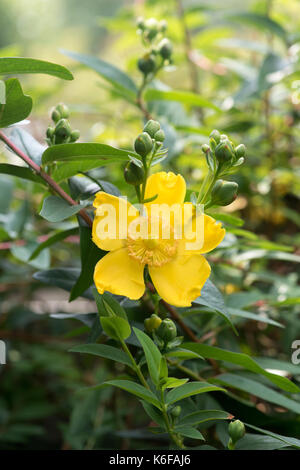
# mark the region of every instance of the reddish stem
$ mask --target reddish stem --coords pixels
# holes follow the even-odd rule
[[[26,162],[28,166],[44,180],[53,190],[71,205],[78,205],[77,202],[72,199],[47,173],[43,171],[41,167],[37,164],[27,155],[20,149],[0,130],[0,139],[17,155],[24,161]],[[83,208],[78,213],[87,224],[92,228],[92,220],[88,214]]]

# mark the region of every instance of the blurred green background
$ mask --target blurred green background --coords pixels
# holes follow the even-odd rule
[[[229,225],[225,242],[214,256],[213,275],[229,306],[264,315],[285,325],[284,331],[266,323],[238,319],[239,338],[232,337],[219,318],[212,320],[210,315],[200,315],[197,325],[204,332],[216,329],[218,344],[233,350],[286,361],[285,374],[300,378],[290,364],[291,342],[300,337],[299,301],[300,293],[295,266],[299,265],[299,225],[300,63],[299,0],[231,1],[171,0],[159,1],[79,0],[2,0],[0,4],[0,55],[32,57],[56,62],[68,67],[74,75],[75,81],[67,82],[41,75],[22,77],[23,90],[33,98],[34,106],[30,121],[22,126],[43,144],[50,119],[50,109],[62,100],[70,107],[72,127],[81,130],[81,141],[96,141],[129,149],[143,125],[143,116],[139,109],[116,96],[99,74],[62,54],[62,49],[94,55],[122,68],[139,84],[142,78],[135,64],[144,51],[134,26],[139,15],[168,20],[168,36],[174,44],[174,65],[159,75],[159,81],[174,89],[196,92],[220,107],[220,112],[176,102],[149,102],[150,111],[161,121],[166,133],[169,157],[160,167],[184,174],[190,190],[198,190],[205,170],[201,147],[214,127],[228,134],[236,144],[242,142],[247,146],[247,163],[231,178],[239,182],[240,192],[236,201],[224,209],[223,214],[237,216],[245,221],[243,228]],[[138,411],[139,405],[118,391],[108,389],[82,396],[74,391],[85,385],[91,385],[119,372],[104,361],[77,357],[67,352],[72,345],[89,339],[92,316],[73,318],[69,315],[96,312],[93,303],[85,299],[68,305],[67,294],[54,286],[44,287],[31,277],[36,270],[66,267],[79,268],[79,248],[77,243],[60,243],[33,262],[28,262],[28,254],[14,242],[20,239],[36,242],[36,238],[73,225],[65,222],[56,227],[35,216],[43,199],[36,185],[1,175],[0,184],[0,337],[8,343],[8,364],[0,367],[1,388],[0,407],[0,448],[82,449],[152,447],[153,439],[146,430],[147,420]],[[299,436],[299,415],[256,398],[252,399],[252,408],[246,403],[244,393],[237,393],[239,401],[227,396],[222,404],[198,398],[199,407],[223,407],[249,422],[270,426],[278,433]],[[100,170],[100,176],[121,188],[122,192],[133,196],[123,180],[122,168],[112,166]],[[218,448],[223,430],[207,430]],[[12,155],[2,148],[1,161],[11,161]],[[57,314],[68,315],[64,321]]]

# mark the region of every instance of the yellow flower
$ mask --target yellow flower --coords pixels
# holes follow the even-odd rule
[[[131,205],[127,200],[113,196],[103,192],[98,192],[95,197],[94,206],[96,210],[92,233],[94,243],[103,250],[110,251],[96,265],[94,273],[94,280],[97,290],[101,293],[108,291],[114,294],[126,296],[131,299],[139,299],[145,291],[144,276],[144,269],[147,264],[151,279],[159,295],[170,304],[180,307],[190,306],[192,301],[201,294],[201,290],[211,271],[210,266],[202,254],[213,250],[222,240],[226,232],[212,217],[205,215],[201,215],[203,224],[204,236],[197,246],[197,239],[193,239],[194,228],[197,218],[193,209],[192,223],[190,227],[193,231],[183,230],[182,236],[178,238],[175,234],[175,217],[169,218],[168,222],[162,217],[154,217],[154,204],[160,204],[170,206],[176,204],[180,211],[192,208],[191,203],[184,203],[186,188],[185,180],[182,176],[172,173],[161,172],[151,175],[146,183],[145,200],[157,195],[153,201],[145,204],[147,211],[147,216],[139,213],[138,209]],[[111,237],[109,231],[103,236],[103,228],[104,224],[115,227],[115,233]],[[157,222],[158,235],[152,236],[151,227]],[[113,207],[113,211],[110,220],[104,207]],[[196,242],[196,248],[188,249],[188,243]],[[126,215],[126,225],[120,216],[121,212]],[[165,238],[164,229],[169,229],[169,237]],[[137,227],[141,228],[137,237]]]

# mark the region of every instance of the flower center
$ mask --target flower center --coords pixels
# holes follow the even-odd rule
[[[140,262],[142,264],[147,264],[150,266],[161,266],[171,261],[175,256],[177,252],[177,241],[174,237],[174,231],[172,227],[165,225],[161,219],[157,219],[155,220],[141,216],[133,221],[128,228],[127,246],[129,255]]]

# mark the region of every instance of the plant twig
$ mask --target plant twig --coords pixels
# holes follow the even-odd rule
[[[0,130],[0,139],[17,155],[37,174],[44,180],[53,191],[59,195],[72,206],[78,205],[77,202],[72,199],[46,172],[27,155],[20,149]],[[83,208],[78,213],[85,222],[91,227],[93,223],[92,220],[88,214]]]

